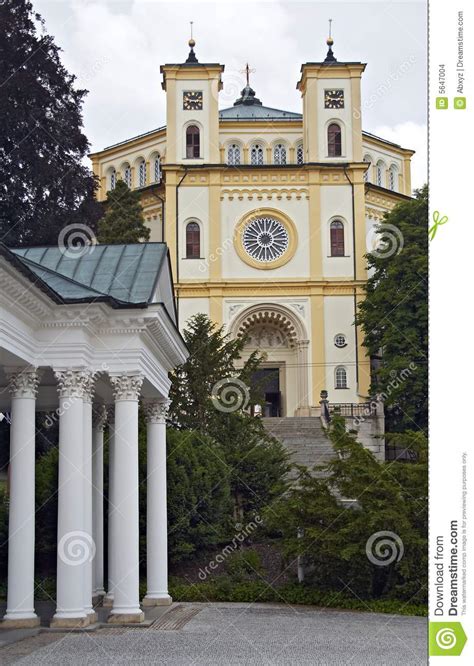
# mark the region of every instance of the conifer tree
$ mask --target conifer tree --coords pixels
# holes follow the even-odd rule
[[[145,224],[142,207],[140,201],[140,193],[129,189],[126,183],[122,180],[118,180],[115,188],[107,192],[106,209],[105,215],[100,219],[98,227],[98,239],[100,243],[117,244],[136,243],[149,240],[150,230]]]

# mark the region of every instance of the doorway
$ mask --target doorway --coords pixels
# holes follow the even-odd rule
[[[281,405],[280,376],[280,370],[277,366],[273,368],[262,368],[256,371],[252,376],[252,384],[258,387],[259,392],[263,394],[264,400],[262,407],[262,416],[267,417],[280,417],[282,412]]]

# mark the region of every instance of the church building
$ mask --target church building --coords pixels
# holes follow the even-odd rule
[[[195,313],[205,313],[233,336],[247,335],[247,352],[259,348],[265,355],[262,373],[266,375],[266,416],[319,416],[320,391],[327,390],[330,403],[359,404],[367,401],[370,382],[370,361],[362,344],[363,332],[354,325],[354,317],[367,277],[366,252],[373,249],[374,227],[401,201],[411,197],[410,162],[413,151],[363,131],[361,119],[361,81],[366,65],[360,62],[339,62],[332,51],[333,39],[328,38],[328,53],[323,61],[303,63],[296,85],[302,96],[301,114],[269,107],[250,86],[247,67],[247,84],[231,108],[218,109],[224,65],[198,61],[191,38],[186,62],[161,65],[162,87],[166,96],[166,125],[91,154],[93,169],[100,181],[99,200],[121,179],[139,192],[152,241],[166,241],[170,252],[181,330]]]

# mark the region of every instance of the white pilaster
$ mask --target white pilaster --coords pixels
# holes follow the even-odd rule
[[[92,495],[93,491],[92,484],[92,398],[94,387],[94,379],[90,374],[85,387],[83,402],[83,447],[84,481],[84,532],[88,537],[92,546],[91,558],[87,558],[84,564],[84,609],[91,623],[97,621],[97,614],[93,611],[92,600],[93,583],[95,577],[93,573],[93,562],[95,557],[96,547],[93,539],[92,520]]]
[[[105,595],[104,584],[104,518],[103,513],[104,509],[103,504],[103,454],[104,428],[107,418],[107,412],[105,406],[96,406],[93,410],[92,451],[92,506],[93,538],[96,546],[96,550],[93,565],[93,595],[96,597],[101,597]]]
[[[37,369],[27,368],[9,374],[11,399],[10,462],[10,497],[9,520],[7,610],[2,623],[3,627],[31,627],[39,624],[39,619],[34,610],[34,559],[35,537],[35,408],[39,377]]]
[[[93,543],[84,529],[84,479],[83,400],[89,377],[89,373],[79,370],[66,370],[54,372],[58,382],[59,400],[59,458],[58,481],[58,539],[56,612],[51,622],[51,626],[69,627],[76,626],[85,626],[90,622],[84,609],[84,563],[93,557]]]
[[[166,417],[169,401],[151,401],[144,403],[147,425],[147,592],[142,604],[146,606],[166,605],[171,604],[172,600],[168,592],[167,516],[166,457]]]
[[[142,622],[144,618],[139,602],[139,516],[138,459],[138,400],[143,379],[140,375],[129,376],[110,377],[114,393],[115,403],[115,445],[114,464],[111,471],[114,477],[116,508],[116,526],[119,542],[115,564],[114,599],[109,622]]]

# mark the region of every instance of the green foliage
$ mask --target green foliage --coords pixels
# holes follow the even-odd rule
[[[106,211],[104,216],[100,219],[98,227],[98,239],[100,243],[109,244],[118,244],[137,243],[141,241],[148,241],[150,236],[150,230],[145,224],[142,207],[140,201],[140,193],[134,190],[130,190],[124,180],[118,180],[115,189],[107,191]]]
[[[169,558],[175,563],[190,556],[199,550],[219,543],[228,533],[231,508],[228,475],[226,466],[222,460],[223,455],[219,445],[209,438],[195,431],[178,431],[168,428],[167,435],[168,538]],[[140,435],[140,508],[142,560],[145,554],[146,510],[146,442],[145,429],[142,427]]]
[[[263,574],[263,569],[261,557],[257,551],[246,549],[240,549],[229,555],[225,561],[224,568],[226,572],[233,581],[239,581],[252,580],[259,577]]]
[[[0,98],[0,116],[3,122],[0,136],[0,237],[8,246],[23,245],[57,244],[59,231],[66,225],[85,224],[94,229],[101,210],[94,197],[96,180],[83,161],[89,150],[88,140],[82,132],[82,106],[87,90],[75,90],[75,77],[68,73],[60,62],[60,50],[55,44],[52,36],[47,34],[41,17],[34,11],[30,2],[23,0],[6,0],[0,3],[0,79],[3,83]]]
[[[35,540],[36,566],[37,573],[49,571],[55,566],[57,541],[57,511],[58,467],[59,452],[57,447],[53,447],[37,459],[35,470],[36,479],[35,486],[35,498],[36,520]]]
[[[427,610],[426,605],[393,600],[366,600],[350,595],[340,586],[334,590],[322,591],[310,585],[289,584],[276,588],[262,580],[233,583],[228,577],[220,577],[208,581],[192,584],[176,579],[170,579],[170,593],[175,601],[202,602],[216,601],[221,602],[239,602],[243,603],[266,602],[293,604],[314,605],[320,607],[414,616],[427,616]]]
[[[369,268],[374,270],[365,287],[366,297],[359,307],[357,321],[363,328],[365,337],[364,344],[372,357],[382,353],[381,366],[374,375],[370,394],[386,393],[387,431],[427,428],[428,352],[428,187],[417,190],[415,199],[398,204],[385,218],[384,224],[396,226],[403,236],[403,247],[400,252],[387,257],[371,253],[367,255]],[[415,368],[408,374],[406,368]]]
[[[234,340],[204,314],[198,314],[189,320],[184,335],[190,354],[186,362],[177,368],[172,377],[170,414],[179,427],[195,429],[221,444],[223,459],[228,469],[236,519],[242,520],[244,515],[257,512],[286,489],[284,478],[289,467],[287,454],[282,445],[267,434],[260,419],[250,416],[244,409],[245,405],[259,402],[259,392],[251,384],[251,377],[258,368],[262,360],[257,352],[252,353],[246,361],[242,362],[242,353],[246,339],[238,338]],[[229,379],[230,392],[235,396],[234,411],[229,411],[225,397],[214,388],[225,378]]]
[[[426,596],[427,542],[427,494],[426,437],[420,432],[397,435],[412,447],[416,442],[419,458],[417,463],[380,462],[345,430],[344,420],[339,417],[334,419],[329,435],[337,454],[336,458],[324,467],[325,476],[312,477],[303,473],[298,487],[294,487],[283,499],[275,503],[266,515],[266,522],[281,535],[284,552],[289,561],[294,561],[298,555],[302,557],[307,571],[307,580],[321,591],[338,589],[341,584],[349,584],[352,592],[364,599],[394,598],[423,604]],[[385,531],[393,532],[403,544],[404,555],[383,567],[374,563],[367,557],[367,542],[372,535]],[[396,539],[390,539],[393,544],[393,552],[399,555],[400,547]],[[298,528],[304,528],[303,537],[297,538]]]

